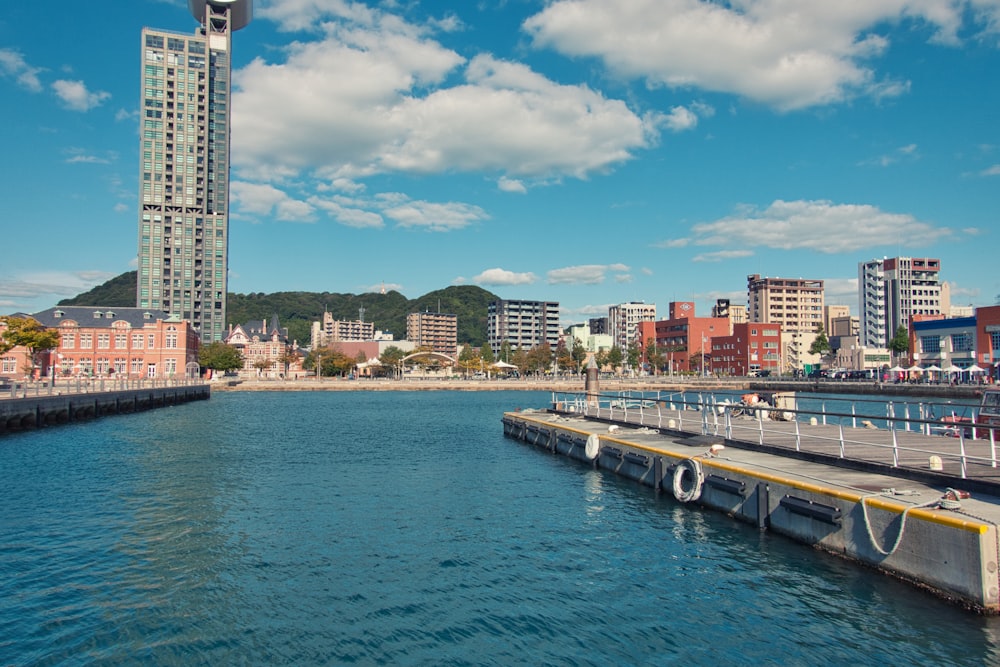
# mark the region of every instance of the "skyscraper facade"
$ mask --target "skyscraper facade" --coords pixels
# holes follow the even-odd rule
[[[231,33],[248,25],[252,14],[252,0],[189,0],[189,10],[200,26],[191,34],[144,28],[142,32],[142,59],[140,122],[140,169],[137,307],[166,311],[192,323],[202,342],[221,340],[225,332],[229,231],[228,216],[229,194]]]

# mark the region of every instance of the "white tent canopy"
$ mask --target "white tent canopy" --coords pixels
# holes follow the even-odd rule
[[[502,361],[498,361],[490,365],[491,367],[499,369],[513,369],[518,367],[513,364],[507,363]]]

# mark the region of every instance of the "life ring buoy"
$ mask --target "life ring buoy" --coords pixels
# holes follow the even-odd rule
[[[590,434],[587,439],[585,447],[585,454],[588,460],[592,461],[597,458],[600,452],[600,437],[596,434]]]
[[[698,500],[702,492],[704,477],[700,463],[694,459],[683,459],[676,465],[672,480],[672,488],[674,497],[680,502],[685,503]],[[685,477],[689,478],[689,488],[685,489]]]

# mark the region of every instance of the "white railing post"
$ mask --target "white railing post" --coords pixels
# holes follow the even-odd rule
[[[962,479],[966,479],[967,475],[967,460],[965,446],[964,428],[959,430],[960,450],[960,461],[961,475]]]
[[[898,467],[899,460],[898,443],[896,428],[892,428],[891,431],[892,435],[893,457],[893,467]]]
[[[840,458],[846,458],[846,450],[844,434],[844,428],[842,422],[839,425],[839,438],[840,454]]]

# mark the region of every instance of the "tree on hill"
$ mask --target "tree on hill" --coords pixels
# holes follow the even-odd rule
[[[242,324],[254,320],[265,320],[276,314],[291,338],[303,345],[309,345],[312,322],[321,320],[324,312],[329,312],[334,319],[353,321],[361,318],[360,312],[364,309],[364,321],[373,323],[376,329],[392,333],[398,338],[405,338],[407,314],[426,311],[454,314],[458,319],[458,344],[468,343],[476,348],[486,343],[487,303],[499,299],[496,295],[476,286],[451,286],[411,300],[398,292],[353,294],[321,292],[231,293],[227,294],[227,324]],[[59,305],[97,305],[123,307],[136,307],[136,271],[129,271],[73,298],[60,301]]]
[[[64,306],[86,306],[99,305],[107,307],[136,307],[137,301],[136,291],[137,287],[137,271],[130,271],[119,275],[91,289],[72,298],[59,301],[57,305]]]

